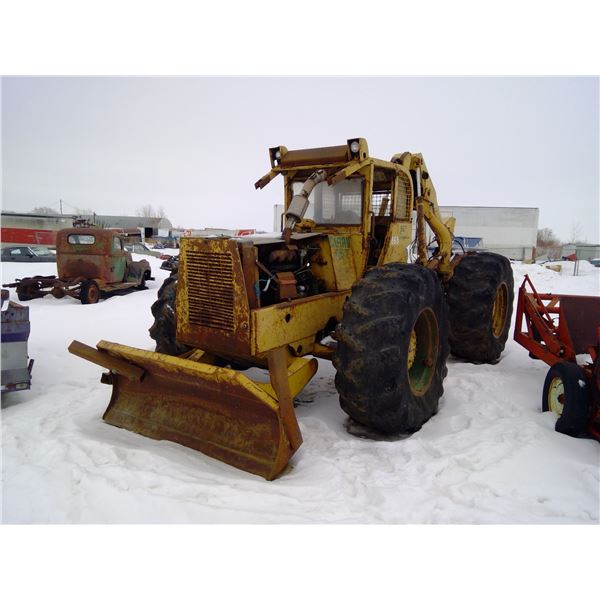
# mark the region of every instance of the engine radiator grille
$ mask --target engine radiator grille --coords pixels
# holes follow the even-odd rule
[[[231,254],[195,251],[188,251],[187,257],[188,297],[189,320],[191,324],[230,331],[234,332],[234,318],[233,311],[234,297],[233,274],[233,263]]]

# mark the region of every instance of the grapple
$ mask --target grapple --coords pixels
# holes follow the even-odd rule
[[[238,371],[201,362],[207,357],[200,349],[179,357],[139,349],[101,340],[96,349],[74,340],[68,348],[71,353],[109,369],[102,377],[102,382],[113,384],[112,398],[102,418],[108,423],[154,439],[169,440],[194,449],[243,470],[271,480],[281,473],[302,441],[293,406],[293,399],[310,380],[317,370],[317,361],[313,358],[291,358],[284,347],[267,354],[270,382],[259,382]]]

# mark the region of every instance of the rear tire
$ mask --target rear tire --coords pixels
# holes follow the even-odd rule
[[[510,327],[514,296],[514,280],[510,262],[506,257],[493,253],[483,252],[475,254],[467,254],[461,260],[446,287],[446,292],[449,311],[449,336],[450,350],[453,355],[476,363],[493,363],[499,358],[505,346]]]
[[[386,434],[417,431],[437,411],[440,397],[443,393],[443,379],[446,373],[446,359],[448,354],[446,306],[441,286],[435,273],[421,266],[394,263],[370,270],[365,277],[353,286],[351,297],[346,303],[342,320],[336,331],[338,344],[333,363],[337,371],[335,381],[342,409],[356,421]]]
[[[100,290],[98,285],[95,281],[91,279],[87,279],[82,282],[80,288],[79,296],[81,304],[94,304],[98,302],[100,297]]]
[[[143,273],[139,283],[136,287],[136,289],[141,290],[148,289],[146,283],[146,281],[150,279],[151,276],[149,271],[145,270]]]
[[[585,432],[590,416],[590,394],[584,373],[576,364],[567,362],[558,362],[549,369],[544,382],[542,400],[542,411],[553,411],[558,417],[555,427],[556,431],[570,436],[577,437]]]
[[[157,299],[150,308],[155,319],[154,324],[149,328],[150,337],[156,341],[156,351],[161,353],[176,356],[180,355],[192,349],[186,345],[177,342],[176,337],[176,295],[178,272],[174,270],[169,277],[165,279],[157,294]]]

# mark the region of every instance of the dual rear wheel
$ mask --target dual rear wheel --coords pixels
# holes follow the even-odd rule
[[[353,419],[366,426],[386,434],[408,433],[416,431],[438,410],[439,400],[443,393],[443,381],[447,372],[446,361],[449,353],[473,362],[484,363],[497,361],[504,347],[510,326],[514,293],[513,275],[509,260],[493,253],[465,254],[445,289],[435,272],[418,265],[393,263],[373,269],[353,287],[352,294],[345,307],[342,321],[336,332],[338,346],[334,362],[337,372],[335,381],[342,409]]]
[[[342,321],[336,332],[338,344],[334,362],[337,372],[335,381],[342,409],[351,417],[364,425],[386,434],[417,431],[437,410],[439,399],[443,392],[442,382],[446,372],[445,364],[448,353],[446,308],[443,291],[436,273],[421,266],[396,263],[373,269],[353,287],[352,294],[346,304]]]

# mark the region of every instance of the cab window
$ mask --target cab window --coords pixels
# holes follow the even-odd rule
[[[309,197],[310,203],[304,218],[313,220],[318,224],[353,225],[361,224],[363,197],[363,178],[353,178],[341,181],[331,187],[327,182],[321,182],[314,188]],[[292,185],[293,195],[299,194],[305,181],[294,181]]]
[[[78,245],[80,244],[85,245],[90,245],[94,244],[96,239],[94,235],[82,234],[70,234],[67,239],[69,244]]]
[[[121,238],[117,237],[114,237],[113,240],[113,250],[120,251],[124,250],[123,249],[122,241]]]

